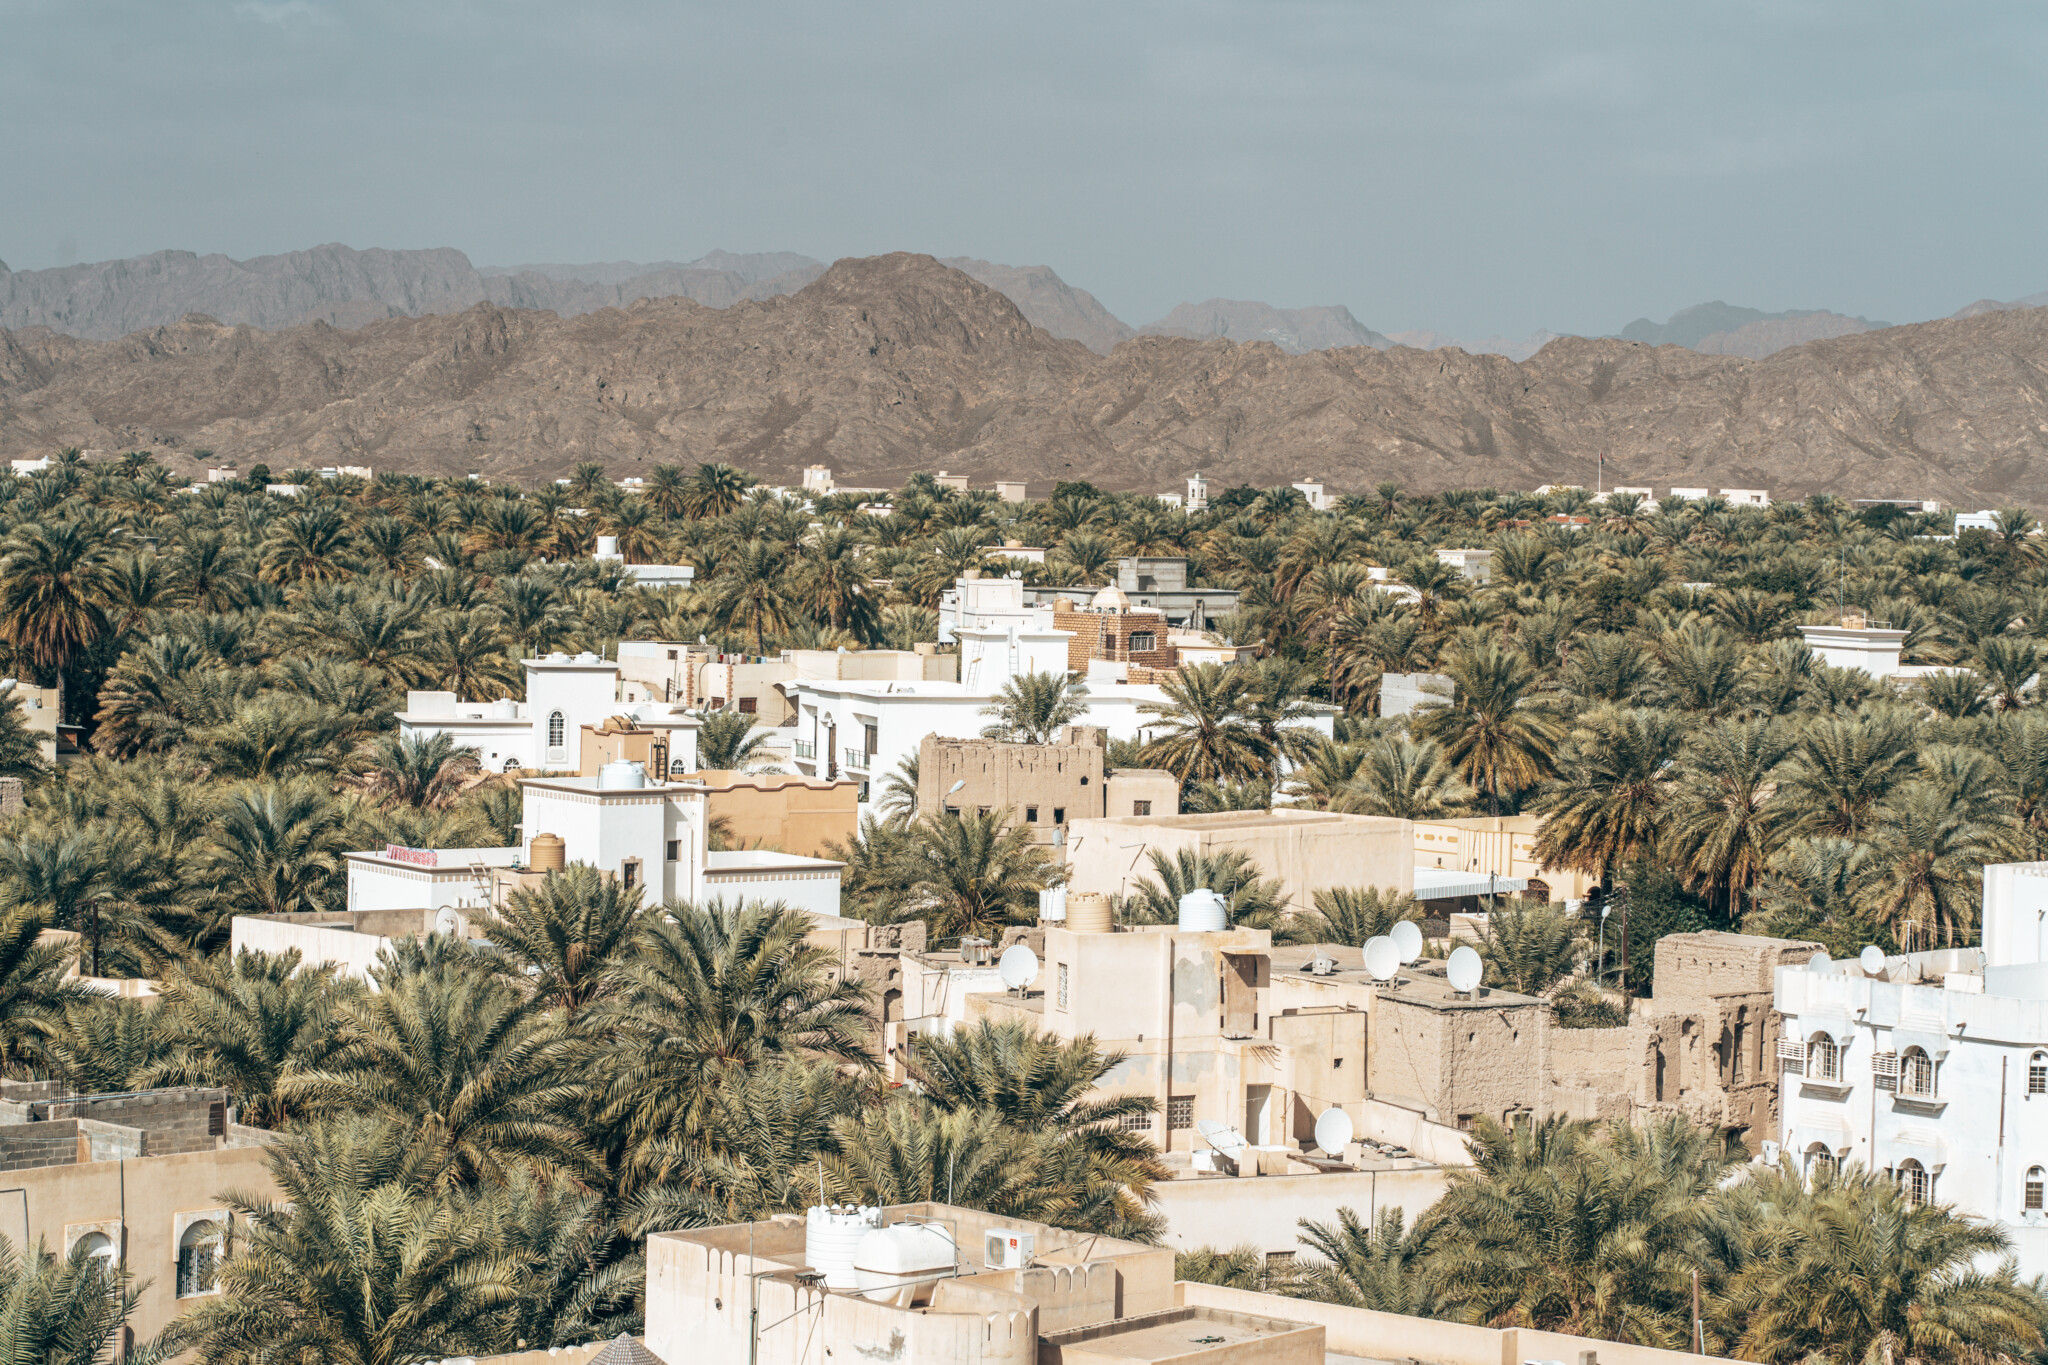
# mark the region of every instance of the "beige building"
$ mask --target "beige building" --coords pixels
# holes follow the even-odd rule
[[[1063,842],[1072,821],[1115,815],[1144,816],[1178,814],[1180,785],[1170,772],[1147,769],[1109,769],[1105,762],[1106,732],[1097,727],[1068,726],[1055,744],[1037,745],[926,735],[919,747],[918,813],[927,817],[942,813],[1009,811],[1014,822],[1030,828],[1037,843],[1054,846]]]
[[[36,737],[39,751],[45,763],[53,766],[57,764],[59,748],[59,690],[54,688],[41,688],[11,680],[0,680],[0,701],[10,700],[20,710],[25,729]],[[65,748],[75,755],[75,729],[66,739]]]
[[[1414,821],[1413,862],[1418,867],[1498,877],[1525,883],[1525,895],[1538,900],[1581,901],[1598,879],[1584,872],[1548,867],[1535,858],[1534,846],[1542,821],[1537,815],[1482,817]]]
[[[183,1312],[218,1293],[216,1271],[230,1214],[221,1197],[229,1190],[261,1196],[275,1194],[265,1149],[272,1135],[233,1123],[224,1090],[178,1089],[105,1095],[65,1096],[59,1083],[0,1082],[0,1186],[0,1233],[16,1248],[44,1244],[53,1254],[67,1255],[80,1244],[146,1283],[128,1325],[136,1342],[155,1336]]]
[[[723,822],[731,847],[767,849],[810,857],[830,857],[827,844],[849,845],[857,832],[857,801],[860,783],[852,778],[828,779],[801,775],[707,770],[686,775],[684,779],[705,787],[707,822]]]
[[[618,761],[639,762],[649,774],[662,778],[670,774],[670,729],[645,728],[628,716],[613,716],[599,725],[579,727],[579,764],[574,775],[595,776],[606,763]]]
[[[1171,859],[1184,850],[1206,855],[1227,849],[1242,852],[1267,876],[1279,878],[1285,903],[1298,910],[1310,909],[1314,890],[1336,887],[1383,887],[1410,894],[1415,886],[1414,834],[1409,821],[1290,808],[1196,814],[1110,815],[1071,823],[1068,843],[1069,885],[1074,891],[1126,898],[1153,875],[1149,854],[1156,851]]]

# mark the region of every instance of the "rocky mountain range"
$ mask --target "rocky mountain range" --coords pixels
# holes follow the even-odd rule
[[[1820,310],[1797,310],[1773,313],[1714,301],[1682,309],[1661,325],[1641,317],[1621,330],[1621,338],[1656,345],[1674,344],[1709,354],[1746,356],[1755,360],[1805,342],[1886,328],[1892,324]]]
[[[1367,346],[1383,349],[1396,344],[1386,336],[1362,326],[1344,306],[1281,309],[1261,302],[1212,299],[1199,304],[1180,304],[1161,320],[1142,328],[1143,334],[1201,339],[1224,339],[1241,342],[1268,341],[1290,355],[1349,346]]]
[[[2048,501],[2048,309],[2009,310],[1809,342],[1758,361],[1616,339],[1558,338],[1525,363],[1449,350],[1353,347],[1294,356],[1271,344],[1138,335],[1105,356],[1033,325],[1010,298],[927,256],[896,255],[839,262],[797,292],[712,308],[680,295],[570,317],[482,302],[457,313],[385,318],[352,330],[317,321],[273,332],[198,316],[105,342],[35,328],[0,332],[0,455],[37,455],[68,444],[108,452],[147,446],[189,470],[197,447],[275,468],[342,463],[536,481],[597,459],[622,476],[664,461],[726,460],[779,480],[823,462],[846,484],[884,485],[941,465],[977,481],[1024,477],[1043,493],[1056,478],[1085,477],[1109,488],[1170,488],[1195,469],[1220,482],[1272,484],[1310,476],[1347,491],[1392,478],[1410,489],[1592,482],[1601,455],[1609,482],[1767,487],[1776,494],[1938,497],[1971,505]]]

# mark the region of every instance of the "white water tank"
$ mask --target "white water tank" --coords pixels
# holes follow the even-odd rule
[[[598,775],[598,790],[627,790],[643,788],[647,785],[644,765],[636,761],[618,760],[601,765]]]
[[[613,558],[618,557],[618,537],[607,535],[599,535],[596,540],[595,558]]]
[[[916,1288],[956,1273],[958,1257],[953,1237],[946,1228],[933,1224],[901,1223],[864,1234],[854,1250],[854,1272],[860,1294],[873,1301],[908,1306]]]
[[[599,656],[595,653],[590,651],[582,651],[575,658],[575,662],[579,664],[588,664],[600,662]]]
[[[1039,893],[1039,919],[1042,924],[1055,924],[1064,925],[1067,919],[1067,887],[1061,886],[1043,889]]]
[[[1182,931],[1197,932],[1217,932],[1226,929],[1226,900],[1220,893],[1208,888],[1197,888],[1182,896],[1178,903],[1178,926]]]
[[[516,719],[518,702],[510,698],[501,698],[492,702],[490,708],[491,714],[494,718],[505,719]]]
[[[883,1215],[879,1208],[847,1205],[811,1206],[806,1213],[805,1261],[810,1269],[823,1273],[827,1288],[849,1291],[857,1287],[854,1265],[855,1251],[862,1238],[883,1226]]]

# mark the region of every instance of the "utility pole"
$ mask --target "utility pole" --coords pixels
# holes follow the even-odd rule
[[[1703,1325],[1701,1316],[1699,1271],[1696,1266],[1692,1271],[1692,1299],[1694,1350],[1695,1354],[1704,1355],[1703,1336]]]
[[[1610,905],[1617,903],[1621,906],[1620,943],[1618,960],[1625,1018],[1630,1004],[1629,970],[1631,963],[1629,952],[1629,926],[1630,892],[1628,883],[1616,881],[1608,898]]]

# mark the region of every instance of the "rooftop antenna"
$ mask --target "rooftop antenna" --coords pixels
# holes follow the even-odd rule
[[[1453,990],[1462,995],[1471,995],[1479,985],[1483,974],[1483,962],[1478,953],[1469,946],[1465,944],[1453,951],[1447,963],[1447,979]]]
[[[1020,992],[1028,988],[1037,978],[1040,963],[1036,955],[1028,946],[1017,944],[1005,951],[1000,958],[998,965],[999,976],[1006,988]]]

